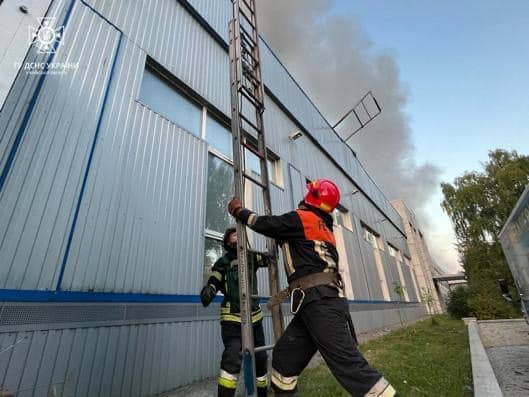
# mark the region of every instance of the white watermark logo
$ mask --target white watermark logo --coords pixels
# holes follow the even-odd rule
[[[63,36],[64,26],[56,27],[55,22],[56,18],[52,17],[43,17],[38,19],[40,28],[29,27],[29,39],[31,44],[36,46],[39,53],[55,53],[59,45],[60,45],[62,36]]]
[[[52,17],[37,18],[40,27],[29,27],[29,44],[34,45],[37,49],[37,53],[44,54],[55,54],[62,43],[64,31],[64,26],[55,26],[56,18]],[[22,63],[18,62],[13,63],[16,69],[22,68],[26,73],[31,74],[63,75],[71,71],[76,71],[79,67],[79,62],[64,61],[60,62],[39,62],[26,62]]]

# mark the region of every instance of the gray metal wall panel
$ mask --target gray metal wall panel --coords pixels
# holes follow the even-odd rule
[[[410,268],[409,266],[403,263],[401,266],[405,282],[406,291],[407,291],[410,301],[418,301],[418,299],[412,278]]]
[[[395,284],[401,284],[400,277],[399,278],[396,262],[394,258],[389,255],[387,250],[385,250],[383,257],[386,256],[383,260],[384,264],[384,268],[389,291],[391,296],[392,300],[399,300],[401,299],[395,291]]]
[[[0,169],[3,170],[8,158],[9,152],[15,141],[16,133],[20,127],[24,116],[29,106],[29,101],[25,98],[30,98],[35,89],[39,79],[40,75],[25,73],[23,69],[12,86],[10,94],[7,98],[1,113],[0,114]],[[47,54],[38,54],[35,46],[30,48],[25,60],[28,62],[45,62]]]
[[[64,279],[64,288],[78,290],[160,293],[196,293],[200,286],[203,255],[203,231],[205,215],[205,202],[207,147],[205,142],[182,130],[172,123],[135,101],[138,86],[143,71],[144,55],[130,42],[125,43],[116,74],[118,78],[109,100],[109,105],[87,183],[86,199],[82,204]]]
[[[284,113],[275,102],[265,95],[265,103],[264,122],[266,137],[266,144],[271,150],[283,159],[291,159],[291,149],[297,144],[288,138],[289,135],[298,130],[298,128],[294,122],[286,115]]]
[[[65,33],[70,38],[60,46],[54,61],[62,62],[72,59],[79,60],[79,70],[62,75],[47,75],[9,176],[0,197],[0,256],[4,258],[0,267],[0,277],[3,288],[46,289],[54,288],[71,222],[72,211],[75,207],[92,140],[94,136],[104,94],[109,75],[112,56],[117,44],[118,32],[77,2]],[[92,46],[87,50],[84,45],[88,34],[91,38]]]
[[[0,350],[4,349],[23,337],[27,337],[23,341],[4,353],[0,365],[0,382],[11,391],[19,391],[17,396],[48,396],[53,387],[57,396],[149,396],[181,386],[203,378],[215,376],[218,372],[222,347],[218,320],[205,321],[125,326],[38,331],[25,333],[0,333]],[[399,323],[397,308],[365,312],[352,309],[352,316],[357,332]],[[402,307],[403,315],[408,322],[424,316],[424,306]],[[265,317],[264,324],[267,343],[272,342],[272,330],[270,317]],[[291,315],[285,315],[286,325],[291,319]]]
[[[370,300],[369,289],[367,282],[368,282],[363,260],[358,243],[358,240],[356,234],[344,228],[342,228],[347,257],[347,262],[348,262],[354,296],[356,300]]]
[[[360,240],[360,244],[364,260],[364,265],[365,273],[367,277],[369,287],[370,297],[373,300],[384,300],[382,290],[380,284],[380,280],[376,264],[375,255],[374,257],[373,247],[361,237]]]
[[[160,1],[119,1],[91,0],[90,4],[121,29],[125,35],[185,83],[228,115],[230,114],[229,66],[228,54],[199,24],[177,1],[170,0]]]
[[[232,11],[232,5],[230,0],[218,0],[214,1],[208,0],[187,0],[227,43],[228,41],[228,23],[226,22],[233,18]]]

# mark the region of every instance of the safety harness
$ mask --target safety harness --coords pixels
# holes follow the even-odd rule
[[[296,314],[299,310],[305,297],[305,293],[308,289],[323,285],[327,285],[335,287],[339,289],[343,289],[343,283],[339,273],[331,272],[321,272],[317,273],[313,273],[299,278],[291,282],[287,288],[272,296],[267,303],[268,310],[291,297],[291,313]]]

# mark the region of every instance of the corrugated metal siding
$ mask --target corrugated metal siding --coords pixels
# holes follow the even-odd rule
[[[410,301],[418,301],[418,299],[412,278],[411,273],[409,266],[403,263],[401,266],[405,282],[406,291],[407,291]]]
[[[347,257],[347,262],[348,262],[354,296],[356,300],[369,300],[370,298],[367,276],[364,266],[364,261],[359,248],[357,236],[352,232],[344,228],[342,228]]]
[[[182,130],[172,123],[135,101],[138,86],[141,81],[145,55],[131,43],[127,41],[123,48],[116,74],[117,79],[114,86],[87,184],[86,199],[82,204],[63,283],[64,289],[127,292],[195,294],[200,288],[203,253],[203,238],[207,168],[207,146],[205,142]]]
[[[401,284],[400,278],[398,274],[397,265],[395,259],[389,255],[387,250],[385,250],[383,257],[384,268],[389,291],[391,296],[392,300],[399,300],[401,299],[395,291],[395,284]]]
[[[27,338],[6,352],[0,362],[0,379],[3,385],[13,392],[19,390],[16,396],[49,396],[50,385],[55,387],[58,396],[150,396],[217,373],[221,355],[220,328],[218,321],[187,322],[116,327],[87,328],[0,334],[0,348],[4,349],[22,338]]]
[[[63,253],[87,160],[97,123],[114,53],[119,33],[78,2],[64,33],[69,38],[60,46],[54,62],[79,60],[79,69],[75,72],[69,72],[65,75],[48,75],[45,80],[12,168],[0,197],[0,254],[2,261],[0,268],[1,288],[47,289],[54,288]],[[90,46],[86,49],[86,37],[90,37]],[[11,135],[13,130],[6,133]]]
[[[175,323],[54,330],[0,334],[0,351],[6,349],[0,362],[0,383],[12,391],[18,391],[17,396],[48,396],[50,391],[59,396],[150,396],[208,377],[215,376],[218,370],[222,348],[219,322],[214,320]],[[386,310],[351,312],[357,332],[398,323],[397,309],[391,308]],[[424,316],[424,307],[402,307],[408,320]],[[265,317],[264,324],[267,343],[272,341],[272,329],[270,317]],[[285,325],[292,319],[292,315],[285,315]]]
[[[228,21],[233,18],[232,11],[232,4],[231,0],[217,0],[213,1],[209,0],[188,0],[188,3],[192,5],[216,32],[227,42],[229,38],[228,25]]]
[[[364,267],[368,282],[370,295],[370,299],[375,300],[384,300],[382,289],[380,285],[380,278],[376,264],[376,260],[374,254],[372,246],[362,238],[360,238],[360,245],[362,252],[362,256],[364,259]]]
[[[178,78],[216,106],[228,116],[230,112],[229,65],[227,52],[222,48],[176,0],[154,1],[118,1],[92,0],[87,2],[120,28],[126,36]]]
[[[229,116],[229,86],[228,59],[226,51],[210,37],[177,1],[153,2],[106,2],[102,0],[93,0],[89,3],[124,31],[127,36],[170,71]],[[378,205],[396,225],[402,229],[402,223],[399,215],[365,171],[351,151],[340,139],[270,50],[262,41],[261,49],[263,76],[266,85],[314,137]],[[200,0],[190,2],[220,35],[225,38],[227,25],[231,15],[230,1],[224,0],[215,2]],[[267,132],[267,137],[279,132],[284,137],[286,131]]]
[[[266,137],[266,143],[268,148],[269,148],[280,157],[284,159],[292,159],[291,149],[294,143],[287,138],[292,133],[298,130],[297,126],[290,118],[286,116],[276,103],[267,96],[265,96],[265,105],[266,109],[264,113],[264,122]]]

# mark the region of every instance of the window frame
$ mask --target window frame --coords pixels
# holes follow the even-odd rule
[[[378,249],[379,249],[378,237],[380,237],[380,235],[370,228],[363,222],[361,222],[361,224],[363,231],[363,237],[366,242],[370,244],[373,248]]]
[[[184,131],[199,139],[202,139],[203,130],[205,129],[204,120],[204,112],[205,104],[194,95],[190,90],[173,75],[151,58],[147,57],[142,74],[135,97],[135,102],[143,106]],[[140,97],[142,85],[146,71],[148,71],[167,85],[174,90],[176,95],[178,95],[193,106],[196,106],[200,113],[200,119],[198,128],[195,134],[179,123],[168,116],[155,109]]]

